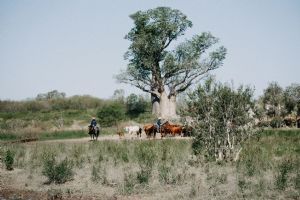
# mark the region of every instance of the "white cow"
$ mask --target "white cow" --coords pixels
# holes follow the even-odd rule
[[[138,126],[127,126],[124,128],[125,132],[126,132],[130,134],[135,133],[137,133],[137,130],[138,132],[140,127]]]

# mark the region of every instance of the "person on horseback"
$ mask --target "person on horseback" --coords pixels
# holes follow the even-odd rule
[[[95,117],[93,117],[91,121],[90,127],[92,127],[95,132],[96,130],[97,123]]]
[[[157,129],[160,134],[161,130],[162,118],[160,117],[158,117],[156,124]]]

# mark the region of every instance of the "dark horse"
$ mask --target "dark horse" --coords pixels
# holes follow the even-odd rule
[[[88,134],[91,136],[91,140],[97,140],[98,137],[100,132],[100,128],[98,127],[99,126],[95,127],[95,130],[92,126],[88,126],[88,130],[89,130]]]

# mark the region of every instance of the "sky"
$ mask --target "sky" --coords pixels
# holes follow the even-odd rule
[[[76,95],[89,95],[101,98],[110,98],[116,89],[124,89],[126,95],[133,93],[143,94],[142,92],[132,86],[118,83],[114,77],[121,69],[125,69],[128,63],[123,57],[130,44],[124,37],[134,25],[129,15],[141,10],[145,10],[163,6],[179,9],[183,13],[193,22],[193,27],[186,32],[174,45],[203,32],[210,32],[220,40],[219,44],[225,46],[228,51],[224,64],[218,69],[212,72],[220,82],[233,82],[236,87],[242,84],[255,88],[255,96],[261,95],[270,82],[277,81],[283,88],[293,83],[300,83],[300,1],[296,0],[197,0],[171,0],[167,1],[149,0],[66,0],[62,1],[56,0],[0,0],[0,100],[22,100],[36,97],[37,94],[57,90],[65,93],[69,96]]]

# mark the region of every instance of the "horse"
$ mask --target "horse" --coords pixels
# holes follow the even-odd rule
[[[91,136],[91,140],[96,140],[97,141],[100,131],[100,129],[97,125],[95,128],[95,130],[92,126],[88,126],[88,130],[89,130],[88,134]]]

